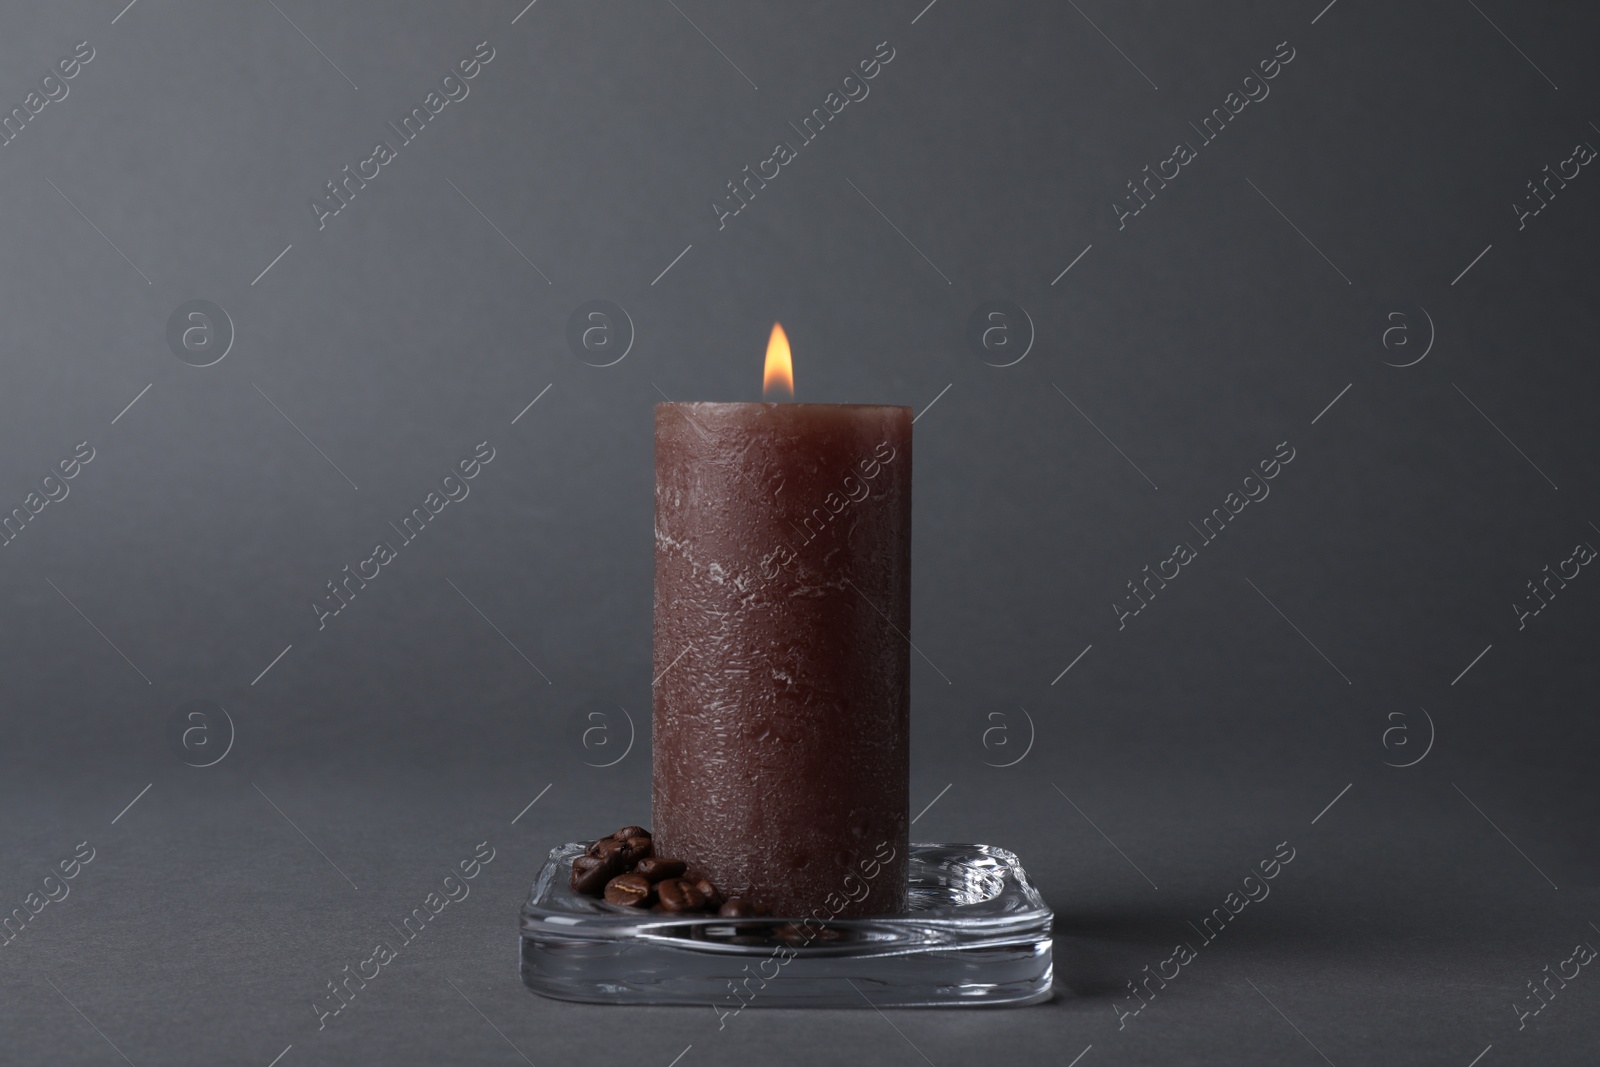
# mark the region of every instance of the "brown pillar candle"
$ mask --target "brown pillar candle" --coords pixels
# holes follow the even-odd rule
[[[653,826],[658,855],[684,859],[730,896],[744,896],[780,915],[856,916],[897,912],[905,906],[909,818],[909,568],[911,489],[911,410],[892,406],[743,403],[656,404],[656,455],[653,761]]]

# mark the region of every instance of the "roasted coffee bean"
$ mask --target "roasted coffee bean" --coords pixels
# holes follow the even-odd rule
[[[715,912],[719,910],[724,902],[723,896],[709,880],[704,878],[693,879],[694,885],[705,899],[705,906],[708,911]]]
[[[620,863],[626,859],[626,847],[623,843],[610,838],[603,838],[592,843],[586,851],[589,856]]]
[[[684,879],[673,877],[660,882],[655,886],[661,906],[664,910],[678,912],[699,910],[705,903],[705,898],[695,886]]]
[[[641,827],[632,825],[621,828],[612,835],[615,840],[622,841],[626,841],[630,838],[641,837],[648,839],[652,836],[649,831]]]
[[[623,842],[625,862],[632,864],[653,855],[653,843],[651,838],[636,836],[627,839]]]
[[[652,883],[660,882],[664,879],[672,879],[681,878],[686,868],[684,861],[651,856],[639,859],[635,867],[636,873],[644,876]]]
[[[754,917],[757,913],[754,905],[742,898],[735,897],[726,900],[718,910],[718,915],[727,918],[747,918]]]
[[[601,896],[607,882],[618,873],[610,862],[602,858],[586,855],[574,857],[570,882],[571,889],[575,892],[591,896]]]
[[[629,873],[616,876],[607,883],[604,890],[604,901],[610,904],[628,906],[640,906],[648,903],[652,895],[652,887],[648,880],[637,874]]]

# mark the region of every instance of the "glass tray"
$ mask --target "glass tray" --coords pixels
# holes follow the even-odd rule
[[[667,914],[613,906],[570,891],[571,859],[583,853],[589,842],[565,844],[551,851],[520,914],[520,969],[523,982],[536,993],[557,999],[598,1003],[712,1006],[723,1020],[746,1007],[889,1007],[1019,1005],[1041,1002],[1051,997],[1053,916],[1011,851],[982,844],[911,844],[908,911],[897,915],[827,921],[824,932],[781,917],[733,920],[712,915]]]

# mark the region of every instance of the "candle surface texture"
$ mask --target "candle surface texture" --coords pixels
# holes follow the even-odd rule
[[[686,860],[730,897],[743,896],[786,916],[850,917],[897,912],[905,907],[908,847],[911,409],[871,405],[667,403],[656,405],[653,763],[653,826],[658,854]]]

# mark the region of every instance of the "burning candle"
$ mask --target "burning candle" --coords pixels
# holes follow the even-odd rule
[[[656,405],[653,822],[657,854],[682,858],[730,896],[742,896],[785,916],[847,917],[896,912],[905,907],[908,837],[911,410],[903,406],[766,403],[664,403]],[[763,395],[794,395],[788,339],[775,324],[767,354]]]

